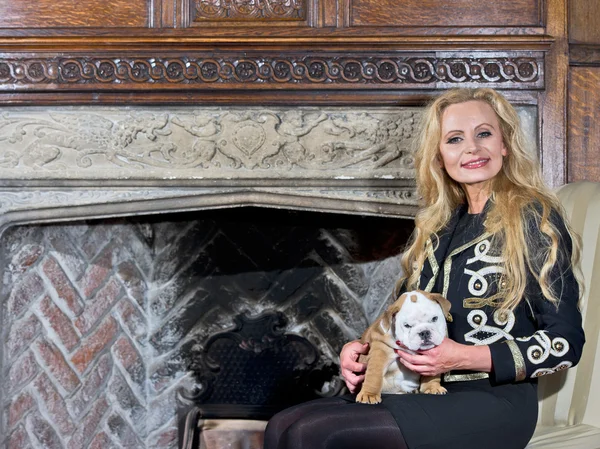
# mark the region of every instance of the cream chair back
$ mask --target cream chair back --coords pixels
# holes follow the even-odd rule
[[[593,398],[600,398],[600,347],[599,343],[600,319],[600,183],[578,182],[563,186],[557,192],[574,229],[581,235],[583,243],[582,254],[582,268],[585,284],[585,291],[582,308],[586,338],[586,344],[579,364],[574,368],[545,377],[540,379],[539,391],[540,405],[539,425],[546,426],[585,424],[600,426],[600,401]]]

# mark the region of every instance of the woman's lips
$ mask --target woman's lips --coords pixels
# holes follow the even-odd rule
[[[485,165],[489,162],[489,158],[479,158],[481,159],[473,160],[461,165],[464,168],[470,169],[474,169],[479,168]]]

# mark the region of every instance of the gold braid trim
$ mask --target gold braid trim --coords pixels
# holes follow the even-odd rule
[[[515,379],[517,381],[523,381],[526,377],[526,370],[525,361],[521,352],[517,344],[514,340],[508,340],[504,342],[508,345],[508,346],[512,354],[515,366],[515,370],[516,374]]]
[[[463,300],[463,307],[467,309],[477,309],[481,308],[485,306],[489,306],[494,308],[498,308],[502,303],[502,294],[498,293],[491,296],[478,298],[474,297],[467,298]]]
[[[464,374],[453,374],[450,372],[444,374],[443,378],[445,382],[469,381],[482,379],[489,378],[489,374],[484,372],[476,372]]]

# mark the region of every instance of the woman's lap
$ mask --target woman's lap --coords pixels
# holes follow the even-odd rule
[[[491,387],[487,380],[451,384],[447,384],[448,394],[443,396],[421,395],[389,395],[384,398],[383,404],[393,415],[410,449],[469,449],[484,446],[488,449],[523,449],[531,437],[535,428],[538,407],[536,386],[527,383],[503,385]]]
[[[372,406],[367,406],[340,398],[328,398],[309,402],[284,410],[269,421],[265,435],[265,449],[361,449],[373,447],[380,449],[406,449],[399,428],[388,410],[380,405]]]
[[[265,449],[301,449],[365,448],[371,445],[383,449],[401,449],[405,447],[412,449],[469,449],[484,446],[488,449],[521,449],[525,447],[534,430],[537,417],[537,396],[535,386],[529,384],[507,385],[491,387],[487,381],[475,381],[447,385],[449,393],[443,396],[421,395],[386,395],[380,405],[355,404],[353,396],[317,400],[283,411],[270,421],[265,438]],[[290,441],[276,444],[278,438]]]

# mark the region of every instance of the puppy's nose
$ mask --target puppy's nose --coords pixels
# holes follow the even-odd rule
[[[426,341],[430,339],[431,335],[431,331],[429,330],[424,330],[418,333],[418,334],[423,341]]]

